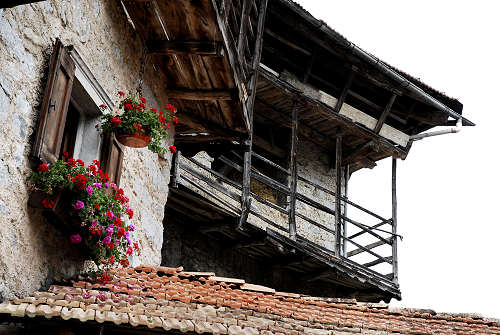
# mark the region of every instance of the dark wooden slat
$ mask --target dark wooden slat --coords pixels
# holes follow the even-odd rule
[[[192,163],[196,165],[200,168],[216,176],[216,177],[221,179],[228,184],[240,190],[241,190],[242,186],[238,183],[234,181],[219,173],[218,172],[208,168],[194,159],[189,157],[183,157],[188,160]]]
[[[149,40],[146,42],[147,48],[147,53],[155,55],[191,55],[214,56],[222,56],[222,52],[223,48],[222,43],[211,41],[184,41],[162,40]]]
[[[317,209],[322,210],[322,211],[332,215],[335,215],[335,211],[329,208],[310,198],[302,194],[298,193],[297,194],[297,200],[298,200]]]
[[[287,214],[288,216],[288,211],[281,207],[267,200],[252,192],[250,193],[252,197],[252,198],[263,204],[268,206],[284,214]]]
[[[277,169],[289,175],[290,173],[290,171],[289,170],[284,168],[268,159],[262,156],[257,154],[254,152],[252,152],[252,156],[260,160]]]
[[[392,220],[393,219],[389,219],[381,222],[370,227],[370,229],[374,229],[379,227],[385,224],[391,224]],[[349,239],[352,239],[366,233],[366,231],[363,231],[356,233],[350,236],[349,235]]]
[[[272,188],[277,190],[285,194],[289,195],[290,192],[287,186],[283,185],[283,184],[276,181],[271,178],[260,173],[256,171],[252,171],[251,173],[251,177],[252,177],[260,182],[261,182]],[[220,156],[219,159],[224,163],[234,168],[240,172],[242,172],[243,168],[239,165],[233,162],[224,156]]]
[[[168,89],[164,90],[165,94],[170,98],[178,99],[183,100],[237,100],[237,92],[232,90],[215,89],[211,90],[187,89],[183,89],[180,88],[176,89]]]
[[[339,98],[337,101],[335,108],[335,112],[339,113],[346,98],[354,76],[354,71],[351,70],[349,74],[343,89]]]
[[[192,168],[188,165],[183,163],[184,162],[180,162],[180,167],[182,170],[187,172],[194,177],[206,183],[210,186],[214,188],[218,191],[228,196],[234,200],[240,201],[240,196],[236,193],[229,190],[215,181],[201,174]],[[210,192],[207,190],[211,195],[215,194],[214,192]],[[183,179],[185,176],[185,174],[182,174]]]
[[[176,188],[178,187],[178,182],[180,177],[179,160],[180,162],[181,153],[182,152],[178,151],[174,154],[173,161],[173,169],[172,176],[171,187]]]
[[[290,163],[290,183],[289,181],[290,197],[289,210],[288,214],[289,220],[289,233],[291,239],[296,240],[296,222],[295,218],[296,202],[297,180],[297,161],[298,139],[298,112],[297,103],[298,102],[294,101],[292,109],[292,125],[291,140]]]
[[[379,241],[372,243],[365,246],[365,248],[370,250],[379,246],[386,244],[384,241]],[[365,250],[364,250],[360,248],[347,252],[347,257],[349,257],[365,252]]]
[[[398,284],[398,269],[397,246],[397,191],[396,187],[397,181],[397,159],[393,157],[392,164],[392,218],[393,222],[392,227],[393,238],[392,242],[393,274],[393,279],[394,283]]]
[[[379,134],[382,127],[387,117],[388,116],[397,95],[395,94],[393,94],[388,102],[385,107],[381,115],[378,120],[376,125],[374,129],[375,134]]]
[[[341,217],[345,218],[343,219],[355,225],[360,228],[365,232],[375,237],[380,240],[384,241],[387,244],[391,244],[391,241],[384,238],[378,234],[372,231],[373,227],[369,227],[365,225],[351,219],[344,216]]]
[[[245,143],[248,147],[247,151],[245,151],[243,159],[242,178],[242,185],[241,204],[242,212],[238,226],[238,229],[242,229],[246,223],[250,209],[251,200],[249,196],[251,188],[251,168],[252,146],[253,122],[253,117],[254,116],[250,115],[250,137]],[[220,160],[224,159],[221,155]]]
[[[339,258],[341,255],[341,250],[342,242],[341,238],[342,236],[341,227],[342,223],[341,216],[341,196],[342,166],[342,137],[337,137],[336,142],[335,166],[336,182],[336,188],[335,209],[335,232],[336,230],[335,239],[335,253]]]
[[[215,192],[210,192],[205,188],[201,186],[197,183],[184,175],[182,175],[181,178],[196,188],[212,197],[217,201],[229,208],[235,213],[231,213],[233,214],[237,214],[241,211],[239,209],[226,201],[218,196]]]
[[[391,257],[387,257],[383,259],[377,259],[373,261],[363,264],[363,266],[368,267],[368,268],[382,263],[386,262],[390,264],[392,263],[392,255]]]

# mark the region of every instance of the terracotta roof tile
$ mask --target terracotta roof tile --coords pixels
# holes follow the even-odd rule
[[[111,322],[118,326],[123,325],[140,326],[168,330],[172,329],[188,332],[219,334],[257,334],[261,335],[282,334],[306,334],[325,335],[357,333],[366,334],[396,333],[405,334],[500,334],[500,321],[471,314],[438,314],[430,310],[406,309],[393,309],[384,304],[359,303],[353,299],[347,299],[312,297],[291,293],[276,292],[271,288],[246,283],[240,279],[218,277],[209,272],[183,272],[183,268],[170,268],[145,265],[135,268],[110,270],[112,279],[107,285],[82,276],[66,285],[52,285],[47,292],[35,292],[32,297],[0,303],[0,313],[16,318],[43,316],[47,318],[57,318],[64,320],[94,321],[99,323]]]

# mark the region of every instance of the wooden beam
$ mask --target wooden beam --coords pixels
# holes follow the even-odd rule
[[[181,151],[177,151],[173,156],[173,169],[172,174],[171,187],[176,188],[178,188],[178,182],[180,178],[180,174],[179,163],[181,156]]]
[[[222,56],[223,47],[221,42],[213,41],[176,40],[178,41],[166,40],[148,40],[146,43],[148,54],[159,55],[190,55],[213,56]]]
[[[386,244],[384,241],[376,241],[376,242],[369,244],[364,247],[365,248],[369,250],[373,249],[379,246]],[[365,252],[366,250],[359,248],[358,248],[347,253],[347,257],[349,257]]]
[[[317,49],[316,45],[313,49],[313,51],[308,63],[306,70],[304,74],[303,81],[305,83],[307,83],[311,74],[312,68],[316,59],[317,53]]]
[[[224,127],[219,124],[203,119],[198,115],[196,115],[184,110],[176,115],[179,117],[180,123],[184,126],[198,130],[205,130],[203,131],[212,135],[217,135],[225,137],[240,137],[244,134]]]
[[[339,113],[346,98],[349,91],[350,86],[351,86],[354,75],[354,71],[352,70],[350,70],[349,74],[343,89],[334,109],[336,113]]]
[[[231,90],[215,89],[211,90],[193,89],[187,89],[180,88],[176,89],[168,89],[164,90],[167,97],[176,99],[185,100],[238,100],[238,94],[236,90]]]
[[[246,38],[248,27],[251,23],[246,19],[249,15],[251,7],[251,2],[253,1],[247,0],[243,0],[241,16],[240,17],[240,28],[238,37],[237,48],[238,58],[243,65],[245,63],[244,46],[247,45]]]
[[[296,240],[296,219],[295,215],[296,205],[297,177],[297,161],[298,139],[298,114],[297,101],[294,100],[292,110],[292,125],[291,140],[290,163],[290,170],[291,172],[289,180],[290,195],[289,212],[288,210],[289,222],[289,232],[291,240]]]
[[[342,166],[342,137],[336,137],[336,149],[335,158],[336,156],[335,165],[336,184],[335,211],[335,255],[340,258],[341,254],[342,236],[341,227],[341,196]]]
[[[368,267],[368,268],[382,263],[386,262],[390,264],[393,263],[392,260],[392,255],[391,257],[379,258],[370,262],[363,264],[363,266]]]
[[[393,94],[386,105],[381,115],[378,120],[376,125],[374,129],[375,134],[379,134],[382,127],[387,117],[388,116],[397,95],[395,94]]]
[[[368,141],[358,146],[357,146],[344,156],[342,163],[342,165],[345,165],[353,163],[356,161],[356,157],[367,149],[370,149],[376,146],[375,142],[371,140]]]
[[[266,140],[260,137],[254,135],[253,140],[253,144],[269,152],[278,157],[282,158],[286,157],[286,152],[282,149],[276,146],[274,146]]]
[[[393,157],[392,162],[392,211],[392,231],[393,235],[392,240],[392,255],[393,263],[392,261],[393,269],[393,282],[397,284],[398,282],[398,269],[397,246],[397,192],[396,188],[397,180],[397,159]]]

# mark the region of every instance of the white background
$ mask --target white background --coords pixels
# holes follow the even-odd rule
[[[427,84],[456,98],[464,104],[464,116],[476,123],[477,127],[464,127],[460,133],[428,138],[414,144],[407,159],[398,163],[399,232],[405,237],[399,244],[400,283],[403,299],[400,303],[394,300],[390,304],[408,307],[431,308],[439,312],[469,312],[480,313],[486,316],[500,318],[500,196],[499,168],[500,119],[498,104],[500,93],[500,1],[451,1],[352,0],[348,1],[300,0],[300,4],[317,18],[323,20],[349,40],[390,64],[420,79]],[[354,174],[351,180],[349,194],[351,199],[390,218],[391,182],[391,160],[384,160],[373,170],[365,169]]]

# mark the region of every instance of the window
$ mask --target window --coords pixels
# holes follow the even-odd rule
[[[102,169],[108,173],[112,182],[119,184],[120,175],[123,156],[123,147],[112,137],[101,137],[95,127],[102,112],[98,106],[102,104],[112,107],[112,102],[98,83],[76,50],[71,47],[64,47],[61,42],[57,40],[50,64],[47,84],[40,114],[40,119],[32,154],[37,160],[52,163],[61,158],[65,151],[74,157],[89,163],[96,159],[100,160],[102,164]]]

